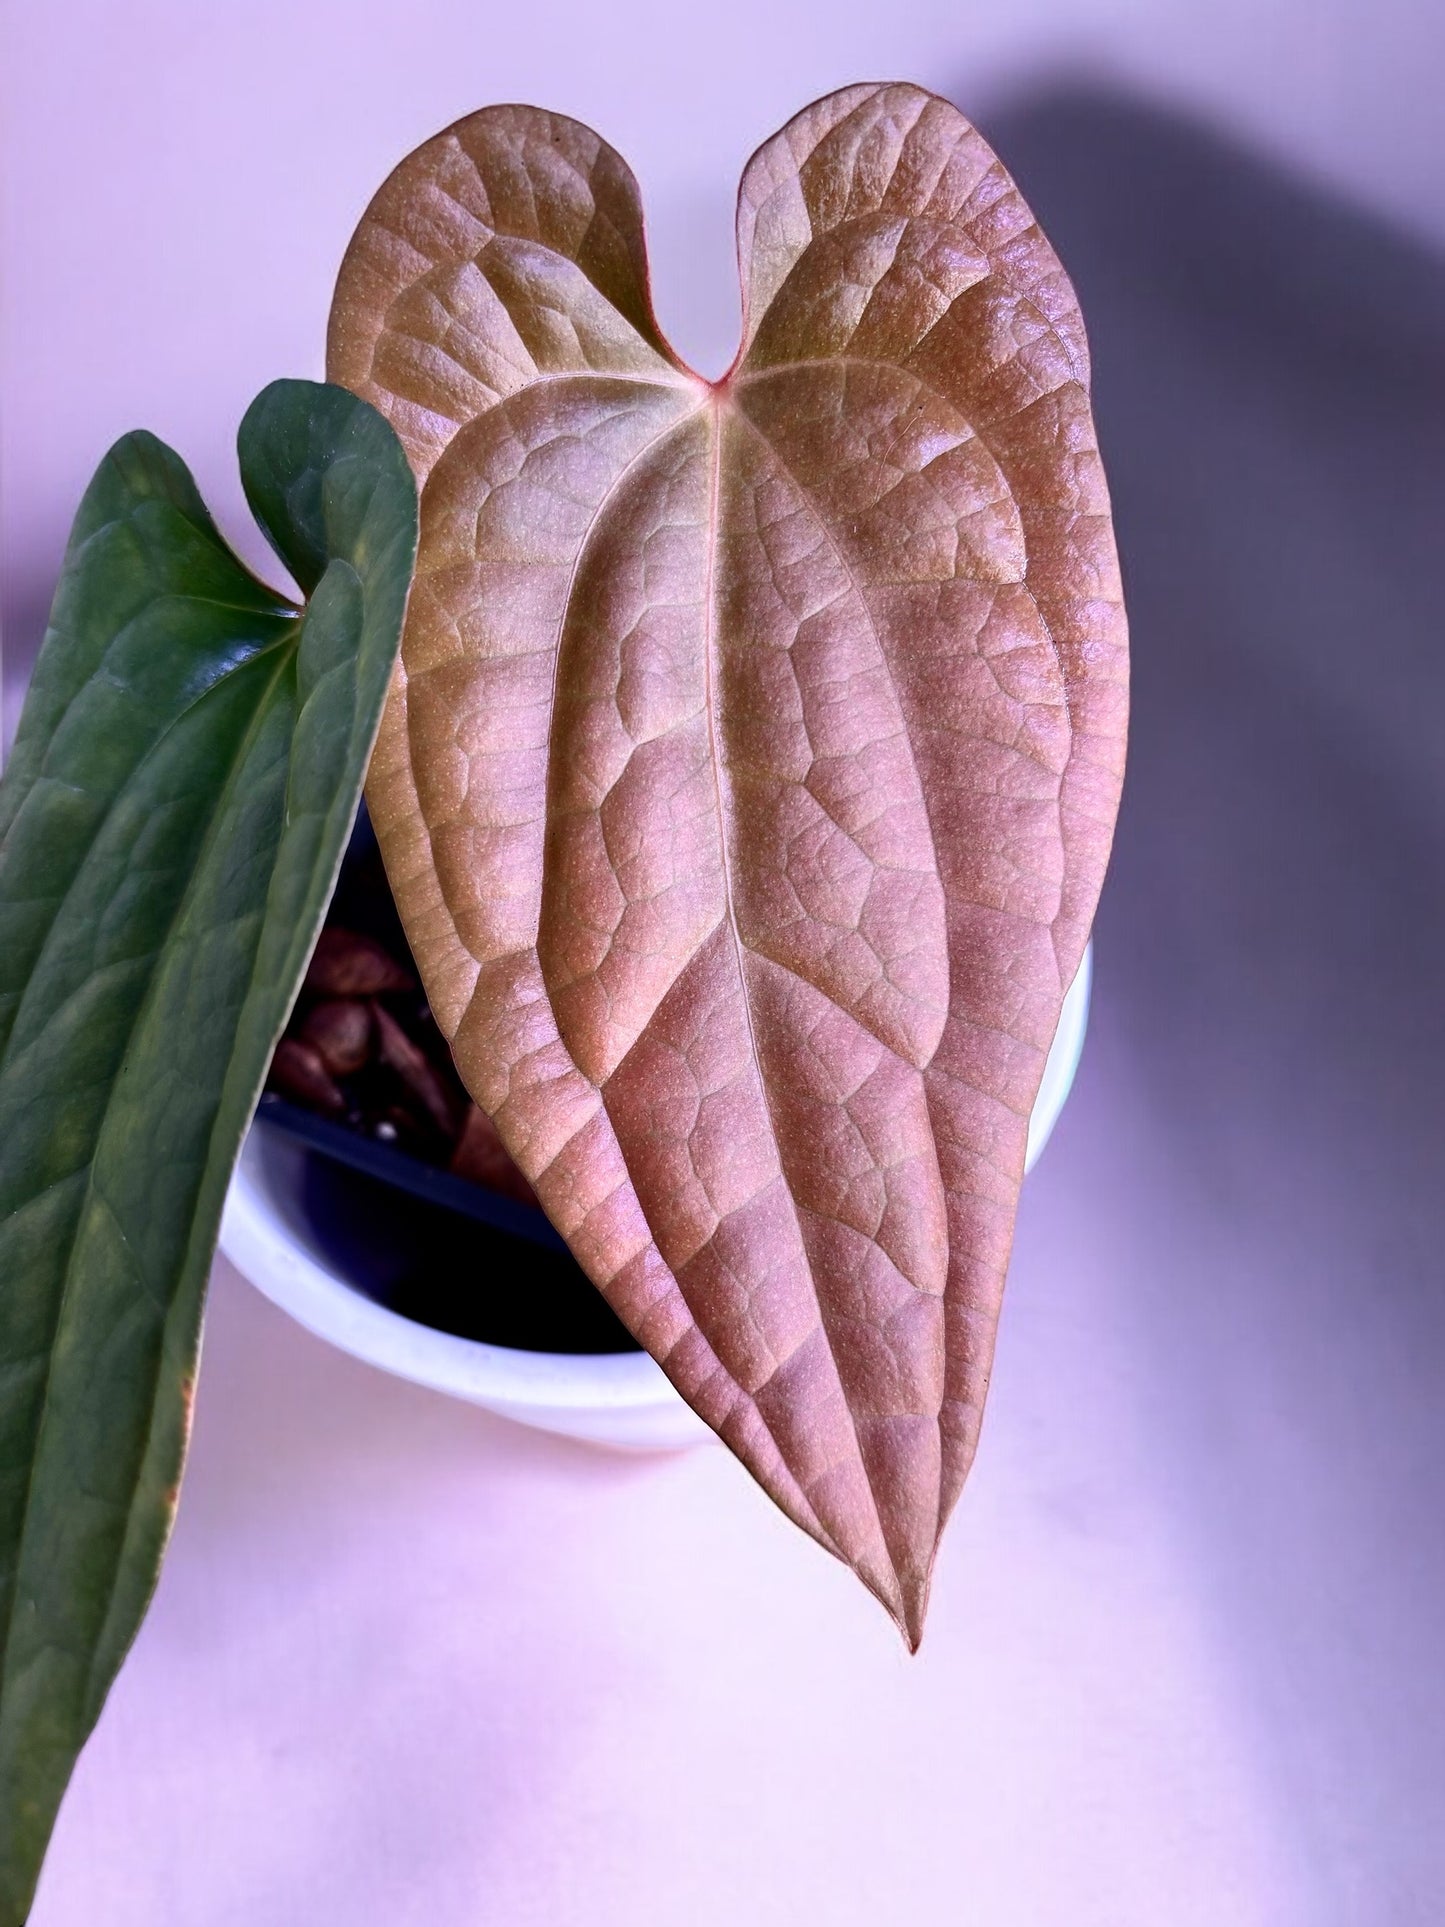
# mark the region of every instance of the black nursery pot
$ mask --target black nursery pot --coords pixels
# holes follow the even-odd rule
[[[581,1355],[636,1352],[639,1348],[569,1253],[541,1210],[478,1184],[375,1134],[360,1115],[334,1122],[268,1089],[259,1106],[252,1150],[270,1186],[285,1202],[289,1225],[312,1252],[368,1300],[422,1326],[458,1337],[531,1352]],[[374,939],[399,960],[412,961],[364,807],[349,847],[326,922]]]
[[[571,1256],[543,1214],[322,1119],[268,1093],[258,1108],[257,1124],[269,1168],[293,1196],[310,1244],[365,1297],[417,1323],[459,1337],[536,1352],[580,1354],[634,1352],[640,1349]]]

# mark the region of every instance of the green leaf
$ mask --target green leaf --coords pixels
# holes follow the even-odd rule
[[[310,599],[303,611],[253,578],[224,545],[180,459],[147,433],[125,436],[104,460],[78,512],[50,622],[0,800],[0,1927],[24,1921],[61,1794],[150,1598],[173,1515],[185,1447],[206,1282],[230,1172],[324,913],[355,810],[401,628],[416,546],[416,490],[398,439],[371,407],[336,387],[287,380],[270,386],[249,409],[238,436],[242,477],[254,514]]]

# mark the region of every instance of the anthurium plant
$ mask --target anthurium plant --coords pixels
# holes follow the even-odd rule
[[[81,508],[41,663],[0,797],[0,1638],[0,1922],[22,1919],[59,1796],[153,1585],[180,1470],[203,1291],[227,1177],[321,920],[362,779],[413,958],[464,1085],[616,1314],[790,1517],[855,1571],[917,1645],[938,1541],[975,1451],[1034,1095],[1101,886],[1123,774],[1127,646],[1106,487],[1089,409],[1086,338],[1068,279],[996,156],[950,104],[911,85],[860,85],[809,106],[751,159],[738,197],[744,338],[727,375],[707,382],[674,355],[652,315],[638,186],[617,153],[579,123],[524,106],[484,109],[416,150],[380,189],[345,255],[330,324],[327,387],[278,383],[246,418],[241,462],[255,512],[309,599],[303,609],[263,588],[224,550],[177,459],[144,436],[113,450]]]

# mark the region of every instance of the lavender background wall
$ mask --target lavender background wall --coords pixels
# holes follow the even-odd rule
[[[1437,1632],[1445,1571],[1445,1214],[1440,1113],[1445,965],[1445,564],[1445,150],[1436,10],[1423,4],[993,0],[980,5],[738,0],[709,21],[662,7],[76,4],[31,9],[8,24],[0,472],[8,681],[13,695],[40,626],[72,506],[104,445],[138,422],[176,442],[241,535],[229,441],[246,400],[274,374],[317,372],[330,278],[356,214],[389,165],[420,137],[486,99],[529,97],[588,118],[633,159],[650,207],[664,323],[699,366],[720,368],[733,347],[730,195],[745,152],[806,98],[860,74],[905,73],[947,92],[985,124],[1061,246],[1089,314],[1137,646],[1137,716],[1130,785],[1099,931],[1095,1021],[1076,1094],[1026,1194],[985,1447],[942,1558],[928,1643],[909,1664],[862,1593],[776,1517],[721,1452],[635,1465],[531,1436],[373,1374],[300,1333],[223,1266],[216,1280],[192,1469],[158,1602],[74,1782],[35,1915],[37,1927],[347,1923],[590,1927],[944,1921],[989,1927],[1434,1927],[1445,1905],[1445,1682]]]
[[[233,428],[250,397],[276,373],[319,373],[326,308],[339,255],[368,196],[403,152],[459,115],[491,100],[524,99],[579,115],[628,156],[645,188],[663,326],[699,368],[719,371],[732,356],[737,322],[730,218],[737,176],[747,152],[809,98],[857,78],[910,77],[952,94],[979,119],[1052,76],[1087,74],[1196,111],[1419,232],[1445,238],[1440,136],[1441,28],[1433,0],[905,0],[733,0],[712,8],[650,0],[532,0],[206,0],[53,0],[9,10],[4,29],[0,436],[0,558],[10,715],[48,600],[71,512],[100,453],[119,432],[144,424],[185,451],[206,493],[245,530],[231,454]]]

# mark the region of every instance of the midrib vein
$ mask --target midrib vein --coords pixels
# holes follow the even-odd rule
[[[783,1156],[782,1141],[754,1027],[747,963],[748,955],[759,955],[744,940],[738,925],[734,893],[731,842],[731,813],[725,801],[717,690],[719,624],[717,612],[717,559],[721,546],[721,495],[724,398],[715,390],[710,398],[711,432],[707,526],[709,541],[704,607],[704,671],[711,768],[713,773],[726,923],[732,938],[750,1055],[756,1070],[780,1174],[793,1216],[817,1311],[818,1327],[831,1361],[854,1438],[864,1488],[871,1503],[883,1557],[901,1589],[877,1495],[863,1452],[857,1417],[848,1394],[803,1231],[802,1215]],[[804,1492],[810,1506],[818,1517],[812,1495]],[[776,1444],[772,1427],[763,1421]]]

